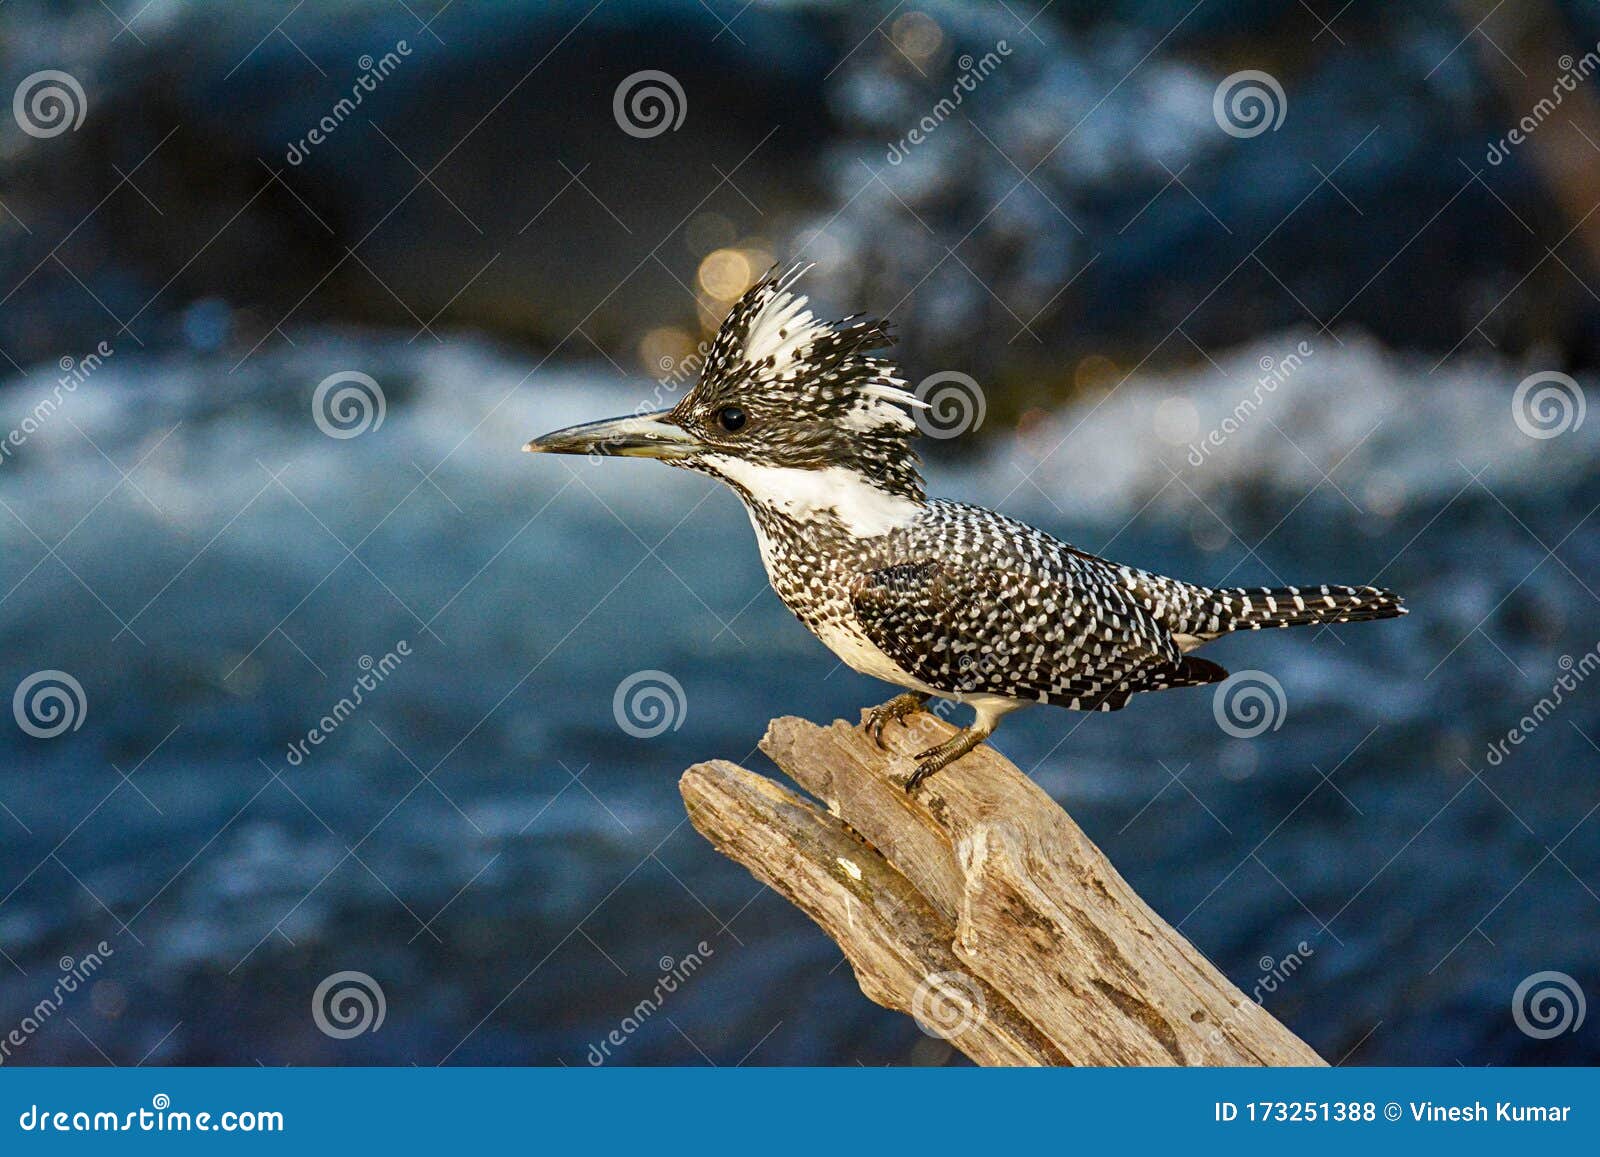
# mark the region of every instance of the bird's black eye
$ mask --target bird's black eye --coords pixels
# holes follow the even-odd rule
[[[723,429],[729,432],[738,432],[746,423],[747,417],[744,411],[739,407],[729,406],[719,410],[716,416],[719,423]]]

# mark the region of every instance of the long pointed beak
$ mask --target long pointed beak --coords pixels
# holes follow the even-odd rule
[[[529,441],[523,448],[526,452],[609,456],[646,457],[669,461],[690,456],[703,447],[678,425],[668,419],[669,410],[637,416],[628,416],[592,422],[559,430]]]

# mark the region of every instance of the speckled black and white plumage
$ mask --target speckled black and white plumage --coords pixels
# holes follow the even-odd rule
[[[720,476],[740,494],[750,512],[772,586],[791,611],[853,668],[914,690],[971,701],[988,716],[1034,701],[1083,710],[1120,708],[1136,693],[1215,682],[1226,677],[1223,667],[1185,653],[1232,630],[1383,618],[1404,613],[1396,596],[1373,587],[1330,587],[1215,590],[1105,561],[997,512],[926,498],[910,442],[917,430],[906,409],[918,404],[888,362],[865,354],[888,339],[881,325],[857,319],[831,324],[817,322],[793,288],[794,272],[759,283],[735,306],[713,345],[702,381],[672,415],[713,443],[713,452],[681,464]],[[749,428],[732,435],[719,432],[708,417],[731,403],[750,413]]]
[[[1100,559],[1003,515],[973,506],[927,498],[912,445],[918,401],[888,361],[869,354],[889,341],[883,325],[866,320],[818,321],[793,287],[799,270],[757,284],[736,304],[714,341],[700,382],[671,412],[620,428],[642,452],[717,477],[738,492],[750,515],[771,585],[791,611],[851,668],[911,690],[915,697],[886,705],[875,727],[931,694],[971,703],[976,725],[921,757],[913,784],[972,748],[1006,712],[1035,702],[1083,710],[1117,710],[1138,693],[1217,682],[1228,675],[1222,667],[1187,652],[1234,630],[1387,618],[1406,613],[1397,596],[1377,588],[1336,586],[1210,589]],[[574,453],[572,439],[548,444]]]
[[[904,525],[864,538],[824,518],[800,521],[755,502],[751,509],[774,590],[799,619],[855,668],[912,689],[972,701],[993,697],[1089,710],[1119,709],[1136,693],[1217,682],[1228,675],[1222,667],[1184,652],[1232,630],[1383,618],[1402,613],[1393,594],[1370,587],[1336,587],[1214,590],[1117,564],[1081,552],[1021,522],[979,507],[932,499]],[[875,649],[899,670],[890,670],[872,653]]]

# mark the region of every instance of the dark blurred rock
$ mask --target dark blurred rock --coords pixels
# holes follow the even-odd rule
[[[431,26],[402,6],[340,5],[290,13],[262,3],[136,17],[128,35],[98,3],[7,9],[6,80],[58,66],[82,80],[89,113],[80,131],[37,140],[0,120],[0,352],[20,366],[53,359],[128,327],[144,342],[284,341],[276,326],[339,318],[407,327],[470,326],[546,346],[599,347],[631,374],[640,337],[663,323],[692,329],[722,306],[694,283],[698,261],[713,244],[820,262],[817,286],[831,308],[892,311],[916,371],[958,365],[997,386],[1009,413],[1079,387],[1071,368],[1091,353],[1128,365],[1184,361],[1287,324],[1362,328],[1393,344],[1432,351],[1561,347],[1567,366],[1588,366],[1600,351],[1595,275],[1575,245],[1557,249],[1569,227],[1522,152],[1489,166],[1484,150],[1520,117],[1488,81],[1453,9],[1355,3],[1326,26],[1301,3],[1278,0],[1196,11],[1176,2],[1054,7],[1036,17],[1000,4],[708,6],[675,0],[447,7]],[[681,128],[642,140],[619,128],[611,105],[620,82],[642,69],[667,71],[686,94]],[[1287,112],[1277,131],[1236,138],[1216,123],[1212,100],[1222,78],[1256,68],[1282,86]],[[320,144],[306,140],[365,70],[404,41],[409,51]],[[905,139],[1003,41],[1008,52],[914,148]],[[1588,8],[1564,6],[1572,45],[1593,44],[1600,24]],[[1554,122],[1543,131],[1592,164],[1591,145]],[[714,213],[728,237],[712,243],[694,229],[701,214]]]
[[[253,341],[284,319],[351,318],[406,326],[466,324],[554,344],[578,327],[601,342],[637,338],[641,318],[693,317],[694,304],[677,279],[692,279],[698,257],[683,244],[682,229],[701,204],[750,219],[816,200],[810,158],[825,124],[816,94],[832,61],[816,15],[752,8],[726,28],[698,3],[630,3],[591,13],[589,3],[451,7],[427,30],[400,8],[341,7],[334,16],[304,9],[271,33],[282,12],[261,4],[185,16],[182,24],[144,30],[143,48],[107,19],[78,64],[56,60],[85,83],[90,112],[78,133],[33,141],[8,123],[2,180],[10,233],[0,255],[0,280],[19,287],[0,310],[0,345],[23,364],[91,343],[124,323],[143,340],[176,338],[177,312],[195,298],[216,297],[245,312],[238,319]],[[669,72],[686,94],[681,128],[644,140],[625,134],[613,118],[613,93],[626,76],[647,68]],[[27,17],[41,68],[86,17]],[[395,63],[350,115],[339,119],[334,108],[387,52]],[[309,148],[306,135],[331,114],[337,126]]]

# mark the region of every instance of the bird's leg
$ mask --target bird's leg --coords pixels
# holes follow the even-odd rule
[[[908,691],[897,696],[885,703],[871,709],[864,724],[866,733],[877,745],[882,746],[882,732],[885,725],[892,720],[901,719],[918,711],[931,698],[928,694]]]
[[[984,742],[993,731],[993,725],[981,720],[977,723],[958,732],[943,743],[919,753],[916,758],[915,769],[905,782],[904,787],[907,793],[913,792],[922,782],[968,753]]]

